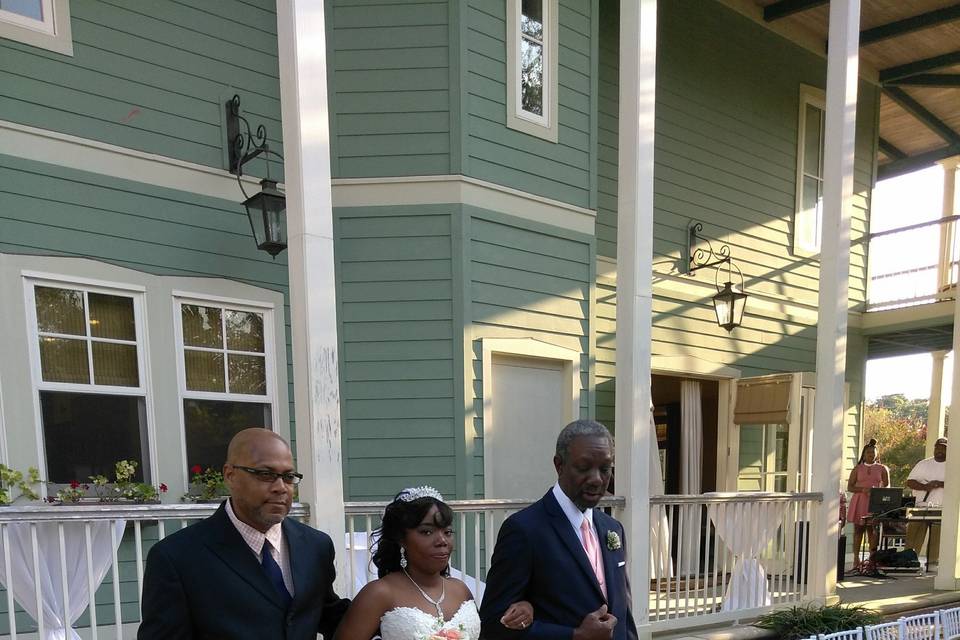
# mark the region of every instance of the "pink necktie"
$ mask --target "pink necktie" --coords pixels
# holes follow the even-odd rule
[[[601,590],[605,598],[607,594],[606,590],[602,560],[597,540],[593,528],[587,518],[584,518],[581,523],[581,530],[583,546],[601,588]]]

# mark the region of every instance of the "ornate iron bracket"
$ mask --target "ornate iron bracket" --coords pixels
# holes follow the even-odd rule
[[[229,172],[239,177],[243,175],[242,170],[245,164],[262,154],[280,156],[271,150],[267,141],[267,133],[263,124],[259,125],[254,135],[247,119],[240,115],[240,95],[234,95],[232,99],[225,103],[229,158]],[[267,165],[269,173],[269,160]]]
[[[715,251],[709,238],[699,235],[703,228],[702,223],[696,222],[691,222],[688,227],[687,258],[687,275],[692,274],[700,269],[731,263],[731,253],[729,245],[725,244],[720,245],[718,250]],[[706,248],[697,246],[700,241],[706,244]]]

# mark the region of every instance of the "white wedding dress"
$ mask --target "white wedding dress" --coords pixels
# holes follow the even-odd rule
[[[471,599],[463,602],[451,619],[441,624],[438,618],[419,609],[411,607],[397,607],[383,614],[380,623],[380,632],[383,640],[424,640],[443,631],[460,631],[460,640],[477,640],[480,632],[480,619],[475,601]]]

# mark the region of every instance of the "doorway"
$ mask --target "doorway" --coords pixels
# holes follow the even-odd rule
[[[718,437],[720,384],[717,380],[697,379],[688,377],[653,374],[651,390],[657,434],[657,443],[665,494],[700,493],[717,490],[717,457]],[[684,428],[684,410],[686,406],[688,418],[693,418],[694,424]],[[699,400],[695,399],[696,391],[691,389],[691,385],[699,388]],[[699,421],[694,415],[699,409]],[[688,389],[683,391],[686,380]]]

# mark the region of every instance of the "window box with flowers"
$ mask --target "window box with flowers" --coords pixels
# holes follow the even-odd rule
[[[120,460],[115,463],[115,478],[112,483],[105,475],[90,476],[87,483],[74,480],[46,499],[53,504],[118,503],[154,504],[160,502],[160,495],[167,492],[168,488],[163,482],[158,485],[135,481],[134,477],[138,462],[130,460]]]
[[[187,493],[183,495],[181,499],[186,502],[205,503],[219,503],[230,494],[226,485],[221,471],[210,467],[204,468],[197,463],[190,468],[190,481]]]

